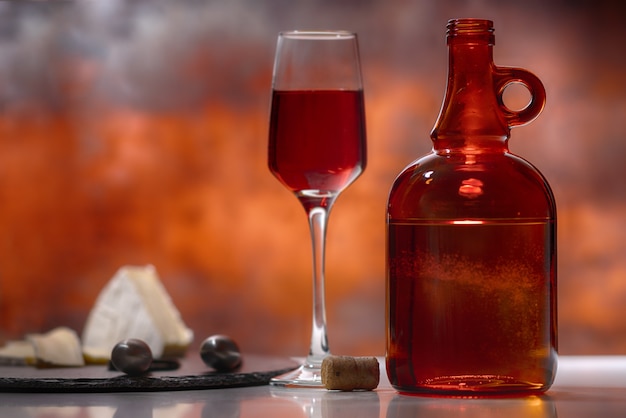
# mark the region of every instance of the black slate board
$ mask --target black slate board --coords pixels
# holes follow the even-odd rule
[[[69,392],[73,393],[88,392],[130,392],[188,390],[252,386],[268,384],[271,378],[296,368],[298,364],[292,360],[278,357],[255,355],[243,355],[243,365],[235,372],[223,373],[216,372],[204,364],[200,358],[190,357],[181,360],[181,367],[176,370],[152,372],[141,376],[129,376],[117,371],[111,371],[104,365],[73,368],[51,368],[43,369],[26,366],[0,366],[0,392]]]

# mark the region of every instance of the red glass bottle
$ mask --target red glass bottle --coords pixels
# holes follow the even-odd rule
[[[431,135],[433,149],[431,153],[413,162],[395,180],[389,196],[387,215],[387,371],[391,384],[400,392],[422,392],[440,394],[485,395],[504,393],[536,393],[546,391],[553,382],[557,364],[556,270],[556,205],[548,182],[534,166],[508,151],[510,128],[526,124],[538,116],[545,103],[545,89],[537,77],[523,69],[494,66],[493,59],[494,34],[492,21],[476,19],[457,19],[448,21],[449,68],[446,93],[441,111]],[[530,103],[522,110],[510,110],[503,102],[503,91],[512,83],[522,83],[531,94]]]

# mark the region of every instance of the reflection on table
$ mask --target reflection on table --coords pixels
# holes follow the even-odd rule
[[[475,418],[573,418],[582,417],[623,418],[626,411],[626,356],[606,357],[563,357],[560,361],[559,373],[552,389],[542,396],[510,398],[447,398],[401,395],[392,388],[383,372],[380,386],[376,391],[362,392],[341,392],[311,389],[288,389],[268,386],[186,391],[103,393],[0,393],[0,417],[20,418],[190,418],[194,417],[247,418],[255,417],[326,418],[400,418],[424,416],[431,418],[456,417]]]

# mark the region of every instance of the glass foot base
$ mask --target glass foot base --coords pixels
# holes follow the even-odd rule
[[[270,380],[270,385],[274,386],[292,388],[324,388],[321,378],[321,365],[305,364],[292,371],[275,377]]]

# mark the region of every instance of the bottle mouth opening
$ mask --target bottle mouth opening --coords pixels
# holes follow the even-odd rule
[[[493,23],[492,20],[472,18],[460,18],[456,19],[449,19],[447,26],[447,38],[448,42],[454,39],[459,39],[468,43],[482,43],[486,42],[491,45],[495,45],[495,40]]]

